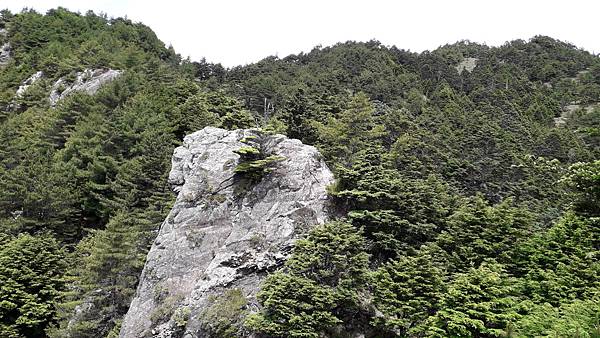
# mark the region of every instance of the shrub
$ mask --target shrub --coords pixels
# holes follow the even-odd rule
[[[237,288],[225,291],[221,296],[213,296],[209,298],[210,305],[200,314],[200,319],[201,325],[208,335],[212,337],[228,338],[229,337],[239,337],[242,330],[242,325],[243,319],[246,315],[247,300],[243,294],[241,289]]]

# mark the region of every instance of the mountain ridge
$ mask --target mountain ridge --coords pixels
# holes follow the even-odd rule
[[[1,11],[0,26],[6,33],[1,42],[10,44],[10,57],[0,71],[0,282],[7,287],[0,292],[0,335],[8,337],[116,337],[137,287],[146,255],[175,200],[168,183],[172,152],[187,135],[209,126],[230,130],[257,128],[266,133],[286,135],[318,149],[337,180],[326,190],[336,210],[336,220],[314,227],[295,246],[285,264],[267,277],[255,297],[262,308],[240,325],[228,325],[238,317],[211,317],[219,334],[268,336],[336,336],[358,332],[375,337],[495,336],[512,334],[517,336],[595,334],[594,311],[598,308],[597,210],[600,74],[600,58],[569,44],[543,35],[494,47],[463,41],[428,52],[414,53],[374,41],[342,43],[283,58],[269,57],[250,65],[225,69],[219,64],[183,59],[158,39],[148,26],[91,12],[80,14],[58,8],[41,15],[30,9],[17,14]],[[123,72],[93,93],[73,92],[52,107],[48,98],[57,79],[73,81],[86,69],[115,69]],[[236,170],[254,177],[281,159],[275,157],[253,158],[255,151],[246,147],[237,154],[250,160]],[[234,292],[218,308],[249,310]],[[45,74],[17,98],[18,88],[37,71]],[[456,66],[477,57],[470,71]],[[469,291],[474,287],[483,290],[476,298]]]

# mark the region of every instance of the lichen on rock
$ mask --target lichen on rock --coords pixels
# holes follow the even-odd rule
[[[333,176],[319,152],[313,147],[281,135],[270,135],[257,130],[241,130],[231,131],[209,127],[185,137],[183,145],[174,150],[169,180],[178,196],[148,255],[136,295],[123,322],[121,337],[205,337],[211,335],[206,330],[207,309],[214,304],[214,300],[235,290],[246,299],[248,312],[258,307],[255,296],[267,272],[275,270],[285,262],[296,239],[309,231],[312,226],[323,223],[330,218],[326,189],[333,181]],[[248,146],[248,139],[266,156],[277,156],[278,161],[274,161],[259,179],[250,180],[234,171],[240,160],[239,149]],[[173,314],[161,314],[161,321],[151,320],[153,312],[164,308],[164,299],[178,299],[177,303],[169,306]],[[185,308],[186,320],[182,328],[181,312]],[[161,298],[155,297],[157,290],[161,291]]]

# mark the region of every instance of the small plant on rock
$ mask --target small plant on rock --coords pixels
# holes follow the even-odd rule
[[[225,291],[222,295],[209,297],[210,306],[201,313],[200,318],[201,324],[206,333],[210,337],[221,337],[225,338],[232,337],[238,337],[242,333],[243,327],[243,321],[247,313],[247,308],[248,302],[241,289],[237,288]]]
[[[284,157],[275,155],[267,155],[261,148],[260,140],[255,136],[250,136],[240,140],[247,145],[233,151],[240,156],[240,160],[234,170],[234,173],[255,182],[259,181],[265,175],[273,170],[272,166],[276,163],[285,159]]]
[[[185,306],[176,309],[175,313],[173,314],[172,319],[176,327],[181,328],[185,327],[186,326],[190,316],[191,310],[189,307]]]

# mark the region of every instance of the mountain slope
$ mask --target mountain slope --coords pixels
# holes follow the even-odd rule
[[[243,328],[264,336],[342,336],[363,333],[368,336],[457,336],[474,337],[596,334],[598,303],[598,191],[600,58],[572,45],[544,36],[492,47],[464,41],[422,53],[413,53],[371,41],[342,43],[283,58],[271,57],[247,66],[225,69],[217,64],[184,60],[162,43],[148,27],[122,18],[109,18],[89,12],[83,15],[58,8],[43,15],[30,10],[20,13],[0,12],[0,237],[1,249],[0,336],[115,337],[135,291],[145,256],[174,198],[167,185],[171,153],[185,135],[210,125],[226,129],[260,127],[265,132],[278,132],[318,147],[337,179],[328,190],[343,220],[317,227],[297,248],[286,265],[266,281],[258,297],[261,306]],[[92,91],[70,91],[90,79],[83,74],[115,74]],[[331,264],[327,257],[343,257],[356,265]],[[304,285],[309,296],[294,292]]]
[[[0,69],[1,116],[0,139],[3,144],[0,155],[0,228],[7,243],[30,242],[34,245],[56,239],[61,245],[53,248],[65,259],[53,263],[47,291],[25,280],[2,291],[8,302],[2,310],[2,336],[41,336],[49,324],[60,324],[51,335],[64,336],[67,325],[70,335],[106,336],[128,309],[149,246],[173,199],[167,184],[172,149],[187,131],[208,125],[247,126],[251,119],[236,101],[217,92],[208,93],[195,83],[178,56],[159,41],[148,27],[122,19],[110,19],[90,13],[82,15],[57,8],[44,15],[29,11],[14,15],[2,12],[2,25],[6,28],[11,60]],[[94,91],[73,91],[67,96],[70,84],[82,75],[83,83],[80,89],[96,86]],[[17,91],[26,79],[39,72],[42,76],[18,95]],[[63,97],[54,106],[50,100],[57,83],[67,83],[59,89]],[[44,271],[33,260],[30,265],[19,267],[36,275]],[[94,84],[96,80],[111,70],[119,75]],[[10,298],[18,290],[22,290],[22,297]],[[35,236],[20,238],[27,233]],[[40,291],[47,296],[38,298]]]

